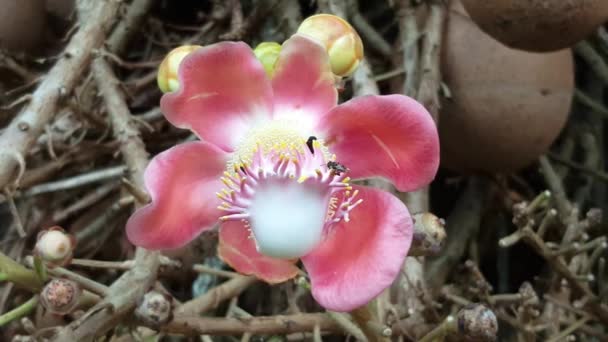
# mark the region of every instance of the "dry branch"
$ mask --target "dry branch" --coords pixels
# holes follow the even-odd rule
[[[183,316],[177,317],[160,330],[164,332],[193,336],[206,334],[209,335],[237,335],[246,333],[259,334],[287,334],[299,332],[311,332],[317,325],[321,331],[336,332],[341,332],[341,328],[326,314],[297,314],[293,315],[245,318],[219,318],[188,316]]]
[[[132,310],[138,301],[151,287],[156,280],[159,264],[159,252],[153,252],[137,247],[134,267],[117,280],[108,290],[106,298],[100,303],[87,312],[82,318],[61,329],[54,341],[88,341],[104,333],[120,322],[124,316]],[[143,189],[143,173],[148,161],[148,156],[138,130],[133,120],[120,88],[120,84],[106,61],[100,57],[94,61],[93,72],[111,119],[115,138],[121,142],[121,152],[129,170],[133,183]]]
[[[405,80],[403,86],[403,93],[414,98],[417,96],[417,86],[419,82],[420,74],[418,66],[419,64],[419,49],[418,45],[419,37],[418,24],[416,18],[416,8],[412,5],[412,1],[408,0],[401,0],[398,14],[399,20],[399,28],[401,39],[401,44],[404,70],[405,74]]]
[[[439,97],[439,91],[441,84],[440,61],[440,56],[443,30],[446,13],[446,9],[444,4],[440,0],[429,1],[430,12],[428,16],[422,41],[422,46],[420,56],[421,79],[416,96],[417,100],[425,106],[433,116],[436,122],[438,121],[440,104]]]
[[[176,317],[194,315],[206,312],[215,308],[222,302],[230,298],[238,296],[239,294],[252,284],[257,281],[254,277],[242,276],[238,276],[212,289],[203,295],[193,299],[183,304],[173,311]]]
[[[80,28],[72,38],[57,62],[51,69],[32,95],[30,103],[11,122],[0,137],[0,188],[5,188],[15,181],[15,171],[18,165],[15,155],[25,156],[54,115],[57,111],[60,100],[70,94],[86,69],[94,51],[103,44],[106,32],[114,21],[119,4],[119,1],[107,0],[101,1],[81,0],[79,8],[83,9],[79,13]],[[85,5],[93,6],[90,12],[95,14],[87,18],[83,14]]]

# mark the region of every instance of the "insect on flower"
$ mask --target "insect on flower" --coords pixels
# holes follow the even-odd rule
[[[346,166],[335,161],[328,161],[326,167],[331,170],[337,175],[341,175],[341,173],[345,173],[349,171],[349,170]]]
[[[182,247],[219,222],[218,256],[240,273],[252,275],[269,283],[279,283],[295,277],[302,272],[297,263],[300,259],[310,279],[312,296],[325,308],[336,311],[349,311],[366,304],[390,285],[400,273],[412,240],[413,222],[405,204],[389,192],[350,183],[351,178],[385,177],[400,191],[412,191],[428,184],[435,176],[439,163],[439,141],[436,127],[428,111],[413,99],[402,95],[362,96],[338,105],[338,95],[326,45],[320,43],[314,35],[296,34],[283,43],[269,74],[248,45],[242,42],[223,42],[195,49],[182,60],[177,71],[176,90],[165,93],[160,101],[163,114],[173,125],[194,131],[201,140],[180,144],[155,156],[143,176],[153,202],[136,210],[127,223],[127,236],[133,244],[149,249],[170,249]],[[343,63],[345,72],[351,72],[356,63]],[[335,43],[330,46],[335,56],[343,44]],[[354,41],[350,30],[347,41]]]
[[[317,141],[317,137],[313,136],[310,136],[306,142],[306,144],[311,153],[314,154],[314,144],[313,144],[316,139]]]

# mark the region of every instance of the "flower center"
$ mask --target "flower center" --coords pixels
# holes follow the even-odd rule
[[[256,193],[249,208],[251,229],[259,251],[265,255],[277,258],[297,258],[310,252],[321,240],[327,208],[327,201],[326,194],[316,189],[308,189],[304,186],[296,182],[270,178],[266,184],[262,185]]]
[[[272,120],[260,125],[253,127],[237,145],[232,158],[228,163],[228,172],[232,171],[235,165],[239,165],[245,163],[251,163],[253,155],[260,148],[265,154],[273,150],[287,155],[293,157],[296,151],[303,152],[303,149],[307,147],[306,142],[309,137],[313,135],[304,125],[295,120],[281,119],[283,120]],[[324,145],[321,139],[314,152],[321,152],[325,159],[330,160],[331,156],[328,149]]]
[[[320,140],[308,138],[305,132],[299,131],[297,125],[289,125],[282,121],[277,121],[257,130],[252,130],[252,134],[240,144],[222,179],[227,188],[217,195],[222,201],[219,208],[227,213],[221,217],[220,221],[241,220],[250,231],[260,253],[274,258],[291,259],[298,258],[307,254],[317,246],[332,225],[343,220],[348,222],[350,210],[360,204],[363,200],[354,200],[358,193],[350,187],[346,168],[337,162]]]

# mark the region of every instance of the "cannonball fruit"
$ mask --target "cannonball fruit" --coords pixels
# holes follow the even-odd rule
[[[442,166],[461,172],[512,172],[529,165],[548,149],[566,123],[574,90],[573,58],[570,50],[542,54],[526,52],[507,47],[482,32],[456,3],[449,12],[442,58],[442,71],[445,82],[451,93],[451,98],[443,98],[439,124]]]
[[[43,40],[46,20],[45,5],[43,1],[39,0],[0,0],[0,48],[15,52],[30,51],[35,50]]]
[[[516,48],[531,51],[554,51],[572,46],[577,42],[584,39],[602,24],[608,21],[608,0],[603,0],[462,0],[464,6],[474,22],[484,31],[504,44]]]

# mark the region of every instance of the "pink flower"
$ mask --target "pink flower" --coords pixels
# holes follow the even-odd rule
[[[181,247],[220,221],[219,255],[238,272],[254,275],[270,283],[278,283],[296,276],[298,269],[295,263],[300,258],[310,276],[313,296],[323,306],[331,310],[348,311],[365,304],[390,285],[399,273],[412,239],[412,220],[405,205],[390,193],[349,183],[350,178],[383,177],[393,182],[400,191],[411,191],[427,184],[435,177],[439,160],[439,146],[436,128],[428,112],[413,99],[399,95],[358,97],[337,107],[337,95],[327,53],[319,43],[303,36],[295,35],[284,43],[272,80],[268,78],[261,63],[255,57],[250,47],[241,42],[223,42],[201,48],[187,56],[179,67],[179,90],[162,96],[161,107],[167,119],[176,126],[193,130],[202,140],[178,145],[156,156],[146,170],[145,179],[152,203],[138,210],[127,222],[127,233],[131,243],[150,249],[167,249]],[[348,172],[327,166],[330,160],[345,165]]]

